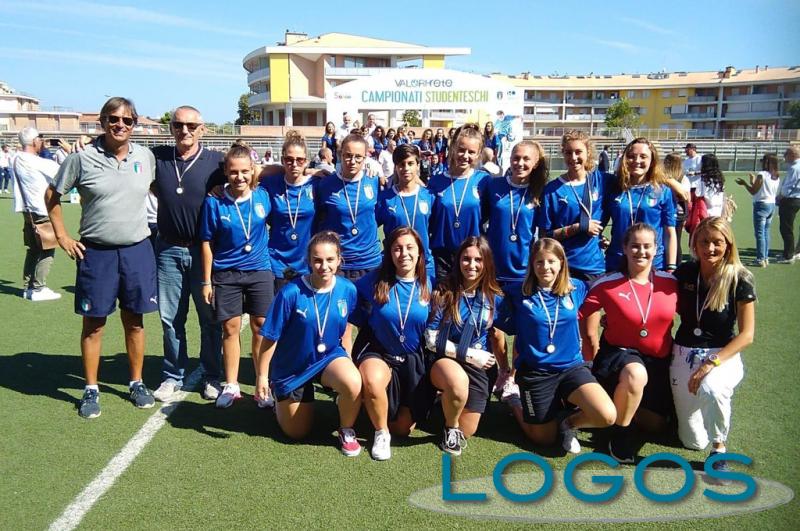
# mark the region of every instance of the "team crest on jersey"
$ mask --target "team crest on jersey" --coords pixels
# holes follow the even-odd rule
[[[574,304],[571,296],[567,296],[562,298],[562,304],[565,309],[570,310],[574,309]]]
[[[651,207],[655,207],[657,203],[657,198],[651,195],[651,196],[648,197],[648,205]]]
[[[597,190],[593,190],[591,195],[592,199],[592,201],[598,201],[599,199],[599,194]]]
[[[534,205],[533,201],[530,201],[526,203],[526,208],[529,210],[533,210],[534,206]]]
[[[347,301],[344,299],[339,299],[337,302],[337,307],[339,311],[339,313],[342,318],[346,318],[348,312]]]
[[[364,192],[365,197],[370,200],[374,198],[374,194],[373,189],[371,186],[366,186]]]
[[[479,190],[477,186],[473,186],[472,192],[474,197],[477,199],[480,199],[480,194]]]
[[[313,190],[311,186],[310,186],[306,188],[306,194],[308,198],[313,200]]]
[[[133,166],[134,172],[134,173],[138,174],[142,173],[142,166],[141,162],[136,161]]]
[[[262,219],[266,217],[266,212],[264,206],[260,203],[256,203],[255,206],[255,211],[257,216]]]
[[[418,206],[419,208],[419,212],[424,215],[428,214],[429,210],[429,206],[427,202],[425,201],[421,201]]]

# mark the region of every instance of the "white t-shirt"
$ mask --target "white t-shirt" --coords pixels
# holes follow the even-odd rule
[[[10,152],[5,152],[1,150],[0,151],[0,168],[9,168],[12,153],[9,151]]]
[[[379,155],[378,162],[381,167],[381,175],[388,179],[394,172],[393,154],[388,151],[387,149],[381,151]]]
[[[48,214],[45,204],[44,196],[47,189],[54,181],[55,176],[59,169],[59,165],[55,162],[27,152],[19,152],[12,162],[11,168],[15,179],[14,194],[15,212],[29,211],[37,215],[47,216]],[[26,202],[24,202],[19,187],[24,187]]]
[[[761,171],[757,174],[762,177],[762,185],[756,194],[754,194],[752,198],[754,203],[759,202],[774,204],[776,200],[776,196],[780,186],[780,179],[773,179],[770,173],[766,171]]]
[[[707,210],[709,216],[721,216],[725,199],[725,195],[723,190],[714,191],[705,185],[702,179],[699,179],[695,186],[695,193],[697,197],[703,197],[706,203]]]
[[[702,156],[697,154],[693,157],[687,157],[683,162],[683,167],[684,175],[689,179],[691,188],[697,187],[697,183],[700,179],[701,164]],[[689,173],[694,173],[694,175],[689,175]]]

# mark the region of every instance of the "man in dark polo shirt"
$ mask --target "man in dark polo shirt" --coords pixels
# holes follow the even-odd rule
[[[153,148],[156,164],[156,175],[153,190],[158,199],[158,237],[156,243],[156,256],[158,273],[159,307],[163,331],[163,350],[162,382],[154,394],[156,399],[167,402],[184,384],[185,371],[188,363],[188,348],[185,326],[191,297],[198,315],[200,330],[200,361],[203,377],[201,392],[205,399],[216,400],[220,390],[220,376],[222,333],[221,325],[214,321],[210,305],[205,303],[202,296],[202,266],[200,258],[200,243],[197,237],[202,206],[208,190],[226,181],[223,172],[223,153],[202,148],[200,141],[204,133],[203,119],[199,111],[192,106],[180,106],[171,113],[170,129],[175,139],[175,146],[164,145]]]
[[[130,400],[140,409],[154,406],[153,397],[141,380],[145,345],[143,314],[158,309],[155,263],[146,216],[145,200],[154,175],[155,159],[150,150],[129,141],[138,117],[133,101],[116,96],[106,102],[100,112],[100,121],[104,134],[82,150],[71,154],[64,161],[46,193],[46,205],[60,247],[77,262],[75,294],[75,312],[83,316],[81,349],[86,385],[79,407],[80,417],[93,418],[100,415],[98,372],[104,329],[108,315],[114,312],[118,300],[130,367]],[[65,229],[59,198],[74,187],[81,195],[80,241],[74,240]]]

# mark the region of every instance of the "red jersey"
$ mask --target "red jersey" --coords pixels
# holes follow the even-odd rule
[[[603,333],[605,340],[613,346],[637,349],[641,354],[659,358],[663,358],[669,355],[672,345],[671,331],[677,307],[677,280],[671,274],[656,270],[653,274],[653,298],[649,314],[644,324],[642,315],[647,313],[648,302],[650,295],[650,283],[642,285],[629,280],[627,276],[621,273],[613,273],[600,278],[592,287],[580,311],[581,318],[603,309],[606,315],[606,327]],[[631,290],[631,285],[635,290],[635,296]],[[636,296],[640,304],[637,307]]]

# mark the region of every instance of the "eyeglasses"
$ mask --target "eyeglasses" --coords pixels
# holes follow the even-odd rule
[[[108,124],[112,124],[112,125],[116,124],[121,120],[125,126],[130,127],[134,124],[134,119],[130,117],[124,117],[113,115],[108,115],[106,118]]]
[[[342,154],[342,159],[346,161],[353,161],[357,163],[358,163],[362,162],[365,158],[365,156],[352,154]]]
[[[289,157],[285,156],[282,157],[283,163],[287,165],[291,165],[302,166],[307,162],[307,158],[303,157]]]
[[[189,132],[193,132],[202,125],[202,123],[180,122],[174,121],[170,123],[176,131],[182,131],[185,126]]]

